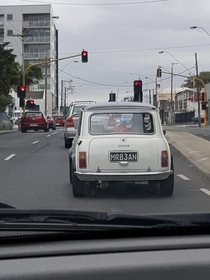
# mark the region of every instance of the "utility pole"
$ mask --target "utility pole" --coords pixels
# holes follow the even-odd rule
[[[200,128],[201,125],[200,110],[200,94],[198,82],[196,79],[197,94],[198,106],[198,124]],[[197,57],[197,53],[195,53],[195,58],[196,74],[197,79],[198,77],[198,66]]]
[[[61,107],[63,107],[63,80],[61,80]]]
[[[48,105],[47,90],[47,62],[45,65],[45,114],[47,117],[48,109]],[[46,58],[45,58],[46,60],[48,59]]]

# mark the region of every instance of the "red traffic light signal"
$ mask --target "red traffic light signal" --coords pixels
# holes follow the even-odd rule
[[[141,102],[143,101],[142,84],[142,81],[140,80],[135,80],[133,84],[134,86],[134,101]]]
[[[31,100],[27,100],[26,105],[27,108],[29,109],[33,109],[35,106],[34,100],[30,99]]]
[[[84,50],[81,52],[82,61],[83,63],[87,63],[88,61],[88,52]]]
[[[26,87],[22,85],[20,86],[18,86],[17,89],[17,96],[20,98],[25,98],[26,94]]]

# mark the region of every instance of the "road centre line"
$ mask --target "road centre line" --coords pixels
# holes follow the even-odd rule
[[[36,144],[40,141],[36,141],[31,144]]]
[[[184,180],[190,180],[190,179],[182,174],[177,174],[177,176]]]
[[[16,154],[12,154],[3,160],[7,161],[14,157]]]
[[[50,137],[52,135],[47,135],[47,137]]]
[[[57,133],[59,132],[55,132],[53,133],[51,134],[53,135]]]
[[[210,191],[206,189],[202,188],[200,190],[209,196],[210,196]]]

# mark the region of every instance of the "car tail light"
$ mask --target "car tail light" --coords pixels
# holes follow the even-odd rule
[[[165,151],[162,151],[161,154],[161,166],[164,167],[168,167],[168,153],[165,149]]]
[[[79,168],[86,168],[86,152],[79,152]]]
[[[66,126],[67,128],[74,127],[74,125],[73,118],[71,117],[67,119],[67,123]]]

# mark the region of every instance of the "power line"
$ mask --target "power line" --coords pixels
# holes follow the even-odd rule
[[[30,2],[40,3],[51,4],[62,5],[79,6],[116,6],[131,5],[148,4],[160,2],[166,2],[171,0],[159,0],[141,1],[132,2],[116,3],[75,3],[57,2],[42,1],[32,0],[21,0],[19,1]]]

